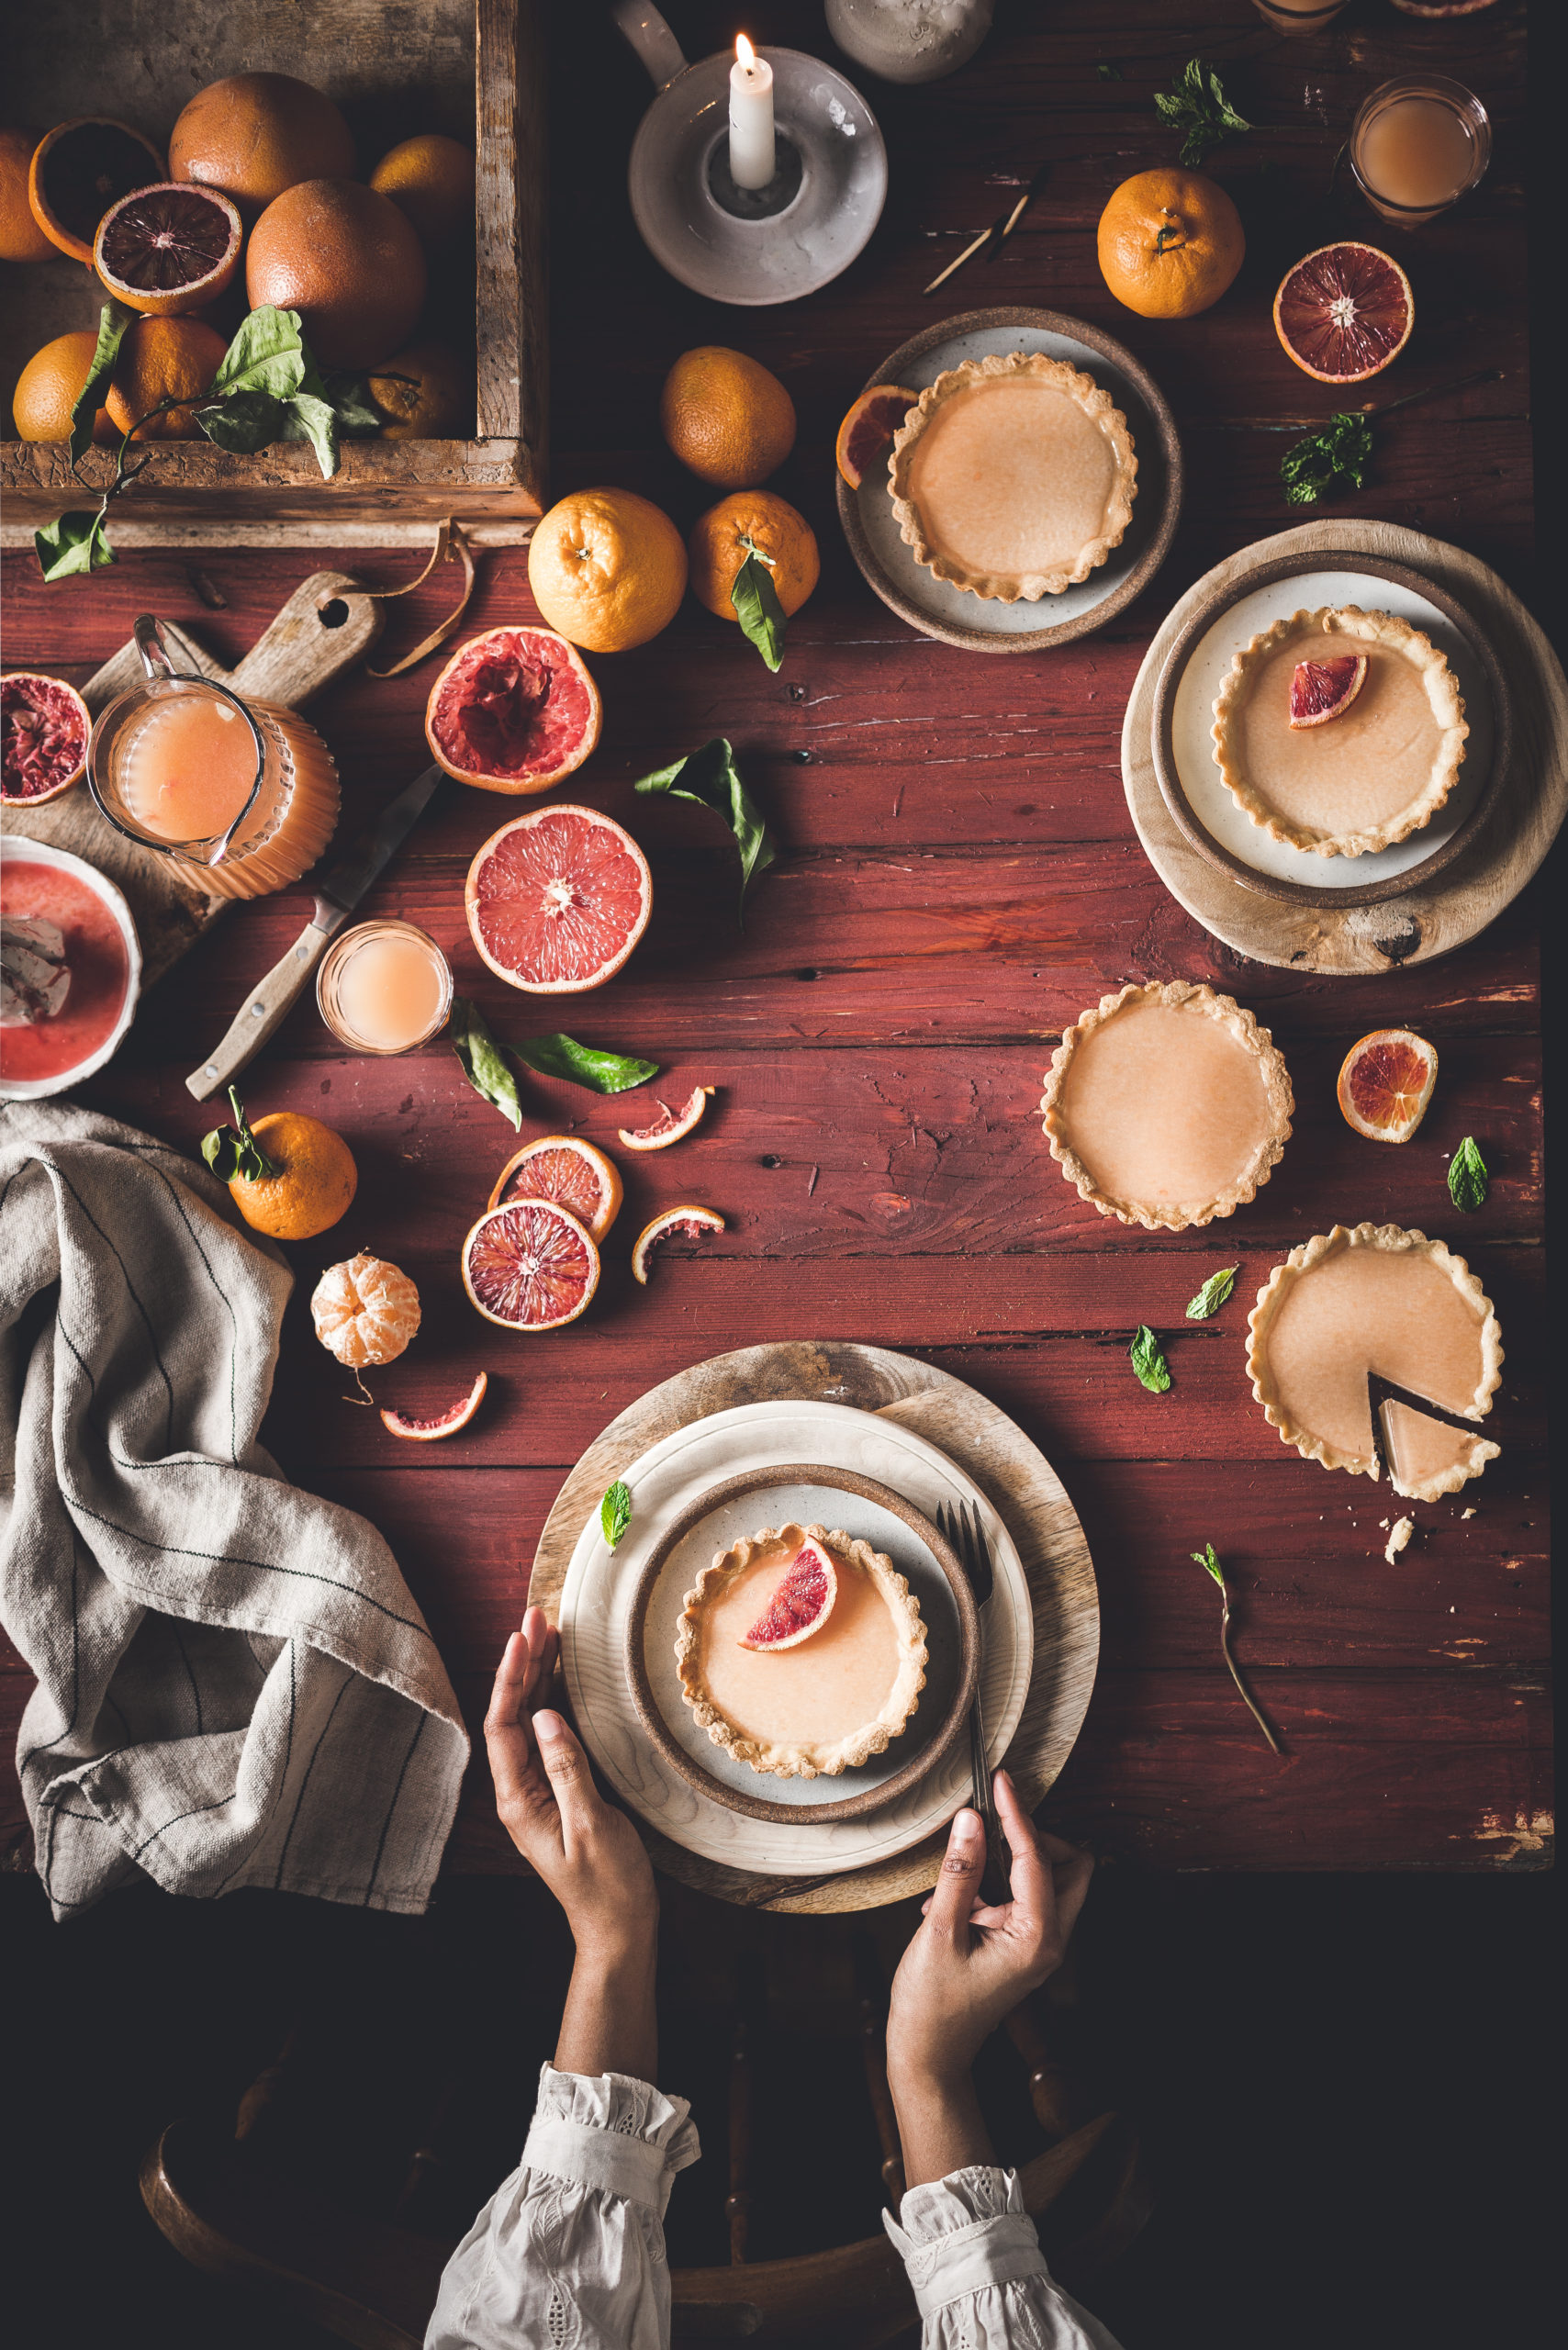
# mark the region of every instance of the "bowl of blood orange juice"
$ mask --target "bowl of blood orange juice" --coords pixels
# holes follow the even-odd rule
[[[6,841],[0,857],[0,1099],[31,1099],[57,1093],[103,1068],[118,1048],[135,1016],[142,958],[130,911],[118,889],[83,859],[41,842],[16,836]]]

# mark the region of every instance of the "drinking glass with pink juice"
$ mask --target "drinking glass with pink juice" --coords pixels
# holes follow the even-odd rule
[[[341,1042],[356,1050],[381,1055],[399,1055],[429,1041],[447,1022],[453,999],[453,973],[440,947],[422,930],[403,921],[379,918],[342,933],[329,950],[318,972],[317,998],[323,1021]]]
[[[319,858],[336,824],[341,800],[335,762],[315,729],[285,705],[242,697],[213,681],[174,672],[156,618],[142,616],[134,632],[146,678],[103,711],[95,722],[89,748],[88,780],[99,810],[124,834],[169,858],[184,878],[211,895],[254,899],[300,878]]]
[[[1482,102],[1462,84],[1440,75],[1428,74],[1389,82],[1373,90],[1362,104],[1352,124],[1349,149],[1352,173],[1363,195],[1384,219],[1414,227],[1436,218],[1478,184],[1490,163],[1491,127]]]

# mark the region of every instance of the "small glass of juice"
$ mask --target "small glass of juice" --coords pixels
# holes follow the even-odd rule
[[[338,1040],[355,1051],[388,1056],[405,1053],[426,1043],[446,1024],[454,995],[453,971],[441,949],[428,934],[411,923],[389,918],[368,921],[343,932],[328,950],[318,970],[317,1000],[323,1021]]]
[[[1492,128],[1481,101],[1462,84],[1438,74],[1426,74],[1389,82],[1373,90],[1361,106],[1352,125],[1349,145],[1352,173],[1364,196],[1384,219],[1416,228],[1439,215],[1477,185],[1489,166]]]
[[[1349,0],[1254,0],[1259,11],[1277,30],[1292,36],[1310,35],[1325,29],[1342,11]]]

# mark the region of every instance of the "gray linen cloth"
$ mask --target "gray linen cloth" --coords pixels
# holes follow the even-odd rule
[[[452,1822],[468,1749],[457,1702],[431,1638],[381,1536],[351,1512],[290,1486],[255,1438],[269,1395],[291,1275],[276,1250],[236,1230],[227,1190],[194,1162],[118,1123],[68,1104],[0,1103],[0,1619],[39,1682],[23,1717],[17,1759],[42,1880],[59,1919],[144,1873],[170,1892],[209,1897],[256,1885],[403,1912],[423,1910]]]

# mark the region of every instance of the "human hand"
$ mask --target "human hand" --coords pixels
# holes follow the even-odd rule
[[[580,1954],[608,1963],[632,1952],[652,1953],[656,1927],[658,1900],[646,1852],[630,1818],[599,1795],[582,1748],[559,1713],[541,1708],[559,1651],[559,1638],[538,1607],[528,1608],[521,1630],[510,1636],[496,1678],[484,1729],[500,1819],[517,1848],[552,1890],[566,1912]]]

